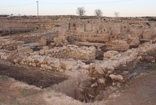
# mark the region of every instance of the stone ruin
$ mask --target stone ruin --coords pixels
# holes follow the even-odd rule
[[[134,72],[134,70],[138,64],[142,64],[141,62],[147,61],[150,62],[155,62],[156,46],[156,22],[150,21],[146,18],[111,18],[103,17],[99,18],[93,17],[95,18],[84,17],[84,18],[68,16],[56,16],[52,17],[39,17],[39,20],[36,20],[37,17],[23,17],[1,18],[0,29],[0,59],[11,62],[15,64],[22,65],[39,68],[39,69],[44,70],[59,72],[63,75],[67,75],[71,78],[76,81],[75,84],[70,85],[76,85],[77,88],[74,89],[74,96],[65,92],[64,93],[81,101],[85,101],[86,102],[103,99],[105,97],[112,91],[118,88],[130,78],[130,74]],[[131,69],[127,67],[131,64]],[[57,90],[57,87],[54,89]]]

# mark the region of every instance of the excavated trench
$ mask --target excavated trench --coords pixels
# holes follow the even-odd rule
[[[57,84],[63,81],[68,79],[68,77],[60,74],[49,71],[40,70],[35,68],[30,68],[17,65],[12,64],[12,63],[0,60],[0,75],[2,75],[14,78],[16,80],[24,82],[30,85],[34,85],[41,88],[46,88],[52,85]]]
[[[77,79],[71,78],[58,84],[53,85],[45,89],[52,90],[53,90],[66,94],[66,95],[71,97],[77,100],[88,103],[89,102],[100,101],[107,98],[109,94],[115,90],[116,90],[122,86],[123,85],[127,83],[130,79],[137,75],[144,70],[151,64],[147,62],[141,62],[137,63],[131,62],[131,63],[126,66],[127,67],[123,66],[120,66],[120,67],[116,69],[118,73],[123,73],[123,71],[129,71],[129,72],[125,77],[126,82],[122,83],[121,86],[115,88],[112,87],[112,83],[113,82],[110,77],[109,79],[108,77],[106,85],[108,86],[102,87],[104,86],[99,86],[95,88],[87,87],[89,88],[85,90],[85,91],[81,89],[77,83],[78,83]],[[95,96],[96,97],[92,98],[87,94],[94,94]],[[85,85],[89,83],[88,82],[87,80],[86,83],[84,81]],[[114,88],[112,90],[108,87],[110,87]]]
[[[14,78],[16,80],[24,82],[30,85],[34,85],[38,87],[43,88],[47,90],[54,90],[65,94],[77,100],[84,102],[90,102],[99,101],[103,99],[106,99],[109,94],[116,89],[120,88],[122,85],[111,90],[110,88],[98,87],[90,89],[87,90],[89,91],[83,91],[83,94],[81,94],[82,92],[82,90],[77,83],[78,83],[78,80],[75,78],[70,78],[61,74],[56,73],[49,71],[40,70],[35,68],[30,68],[17,65],[4,61],[0,61],[0,75],[2,75]],[[143,61],[141,62],[133,61],[126,65],[122,65],[115,70],[117,74],[121,74],[125,71],[126,71],[130,72],[125,76],[127,79],[126,83],[128,80],[137,75],[148,67],[151,64],[148,62]],[[112,81],[113,80],[109,79],[108,80],[105,87],[111,87],[112,85]],[[93,98],[89,98],[91,97],[87,95],[89,94],[93,94],[94,92],[95,97]],[[156,55],[154,54],[150,55],[156,57]],[[87,85],[87,82],[86,83]]]
[[[99,101],[105,99],[107,99],[108,95],[112,92],[119,89],[120,88],[130,80],[134,77],[138,75],[138,74],[142,72],[149,67],[151,63],[147,60],[149,59],[143,59],[142,61],[138,61],[137,59],[125,65],[122,65],[115,69],[114,72],[116,74],[122,74],[128,72],[128,73],[124,75],[125,80],[124,82],[120,84],[120,86],[113,87],[112,85],[113,81],[112,82],[111,78],[107,78],[107,82],[105,87],[102,86],[102,85],[95,88],[88,87],[84,90],[78,86],[81,86],[76,83],[78,83],[77,79],[72,79],[74,78],[69,79],[58,84],[52,85],[53,86],[46,88],[52,90],[53,90],[64,93],[65,94],[77,100],[84,102],[90,102]],[[149,57],[153,57],[156,61],[156,53],[154,52],[150,52],[152,53],[148,54]],[[90,94],[94,94],[95,95],[94,98],[92,98],[88,95]],[[85,83],[86,86],[88,83],[88,81],[87,81],[83,83]],[[83,78],[82,76],[81,78]]]

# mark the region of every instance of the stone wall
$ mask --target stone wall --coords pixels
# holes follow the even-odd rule
[[[41,69],[44,70],[54,71],[58,72],[63,73],[70,76],[74,76],[75,72],[75,70],[79,69],[81,66],[86,65],[79,60],[67,59],[65,59],[55,58],[47,56],[42,56],[37,54],[36,52],[36,54],[32,53],[34,54],[23,52],[12,51],[4,50],[0,50],[0,59],[3,60],[9,61],[14,63],[17,64],[24,65],[32,67],[36,67]]]
[[[90,61],[95,60],[95,54],[96,50],[95,47],[79,47],[75,45],[69,45],[61,47],[56,47],[52,49],[47,49],[49,48],[42,49],[39,51],[39,55],[47,55],[51,57],[60,58],[71,58],[79,60],[83,60]]]
[[[14,23],[21,24],[28,23],[29,25],[34,24],[33,26],[39,27],[45,31],[50,30],[57,33],[59,37],[53,36],[53,34],[42,34],[40,32],[30,35],[21,34],[16,36],[0,37],[0,59],[5,60],[12,62],[16,64],[23,65],[40,68],[40,69],[60,72],[71,76],[78,79],[77,87],[82,91],[78,91],[83,96],[87,96],[88,99],[95,99],[107,89],[112,90],[117,87],[120,87],[127,79],[128,74],[130,74],[130,71],[119,70],[121,66],[126,67],[130,67],[129,64],[132,63],[137,63],[148,58],[144,56],[147,56],[151,54],[155,54],[156,50],[156,33],[155,29],[156,27],[156,23],[154,22],[152,23],[147,20],[143,18],[93,18],[89,18],[84,17],[80,18],[66,17],[67,18],[60,17],[50,18],[40,17],[40,21],[33,17],[30,18],[26,17],[26,19],[13,18],[13,20],[10,18],[3,21],[4,23],[7,22],[6,27],[10,21],[13,27]],[[90,46],[93,44],[89,42],[100,42],[92,45],[97,46],[97,50],[104,55],[104,60],[95,60],[96,54],[96,47],[83,47],[83,45]],[[41,50],[33,51],[31,47],[36,46],[35,44],[30,45],[24,43],[29,43],[40,42],[41,41],[42,45]],[[67,42],[69,37],[74,41],[83,41],[78,44],[82,46],[71,45],[67,45],[72,42]],[[126,52],[109,51],[104,53],[105,49],[103,51],[102,47],[106,47],[107,50],[115,50],[124,51]],[[150,41],[140,45],[141,38]],[[52,41],[51,46],[47,46],[48,40]],[[81,61],[91,61],[90,64],[86,64]],[[138,48],[129,49],[130,46],[137,46]],[[153,57],[149,57],[148,61],[151,59],[154,63]],[[60,42],[62,47],[55,47],[59,45]],[[76,73],[82,74],[81,76]]]
[[[109,41],[109,39],[108,35],[98,34],[88,33],[90,32],[85,33],[73,32],[69,31],[71,32],[67,32],[66,31],[65,36],[72,36],[73,38],[74,39],[78,41],[83,41],[86,42],[84,41],[93,42],[105,42]]]
[[[57,36],[57,33],[53,32],[45,32],[47,33],[40,32],[42,33],[37,32],[36,33],[30,34],[31,35],[25,34],[15,35],[11,37],[12,40],[21,41],[23,41],[25,43],[31,43],[40,42],[40,41],[42,37],[45,37],[49,40],[47,41],[52,41],[54,38],[55,37]]]
[[[107,51],[108,50],[112,50],[125,51],[129,49],[129,45],[126,41],[122,40],[114,40],[112,41],[107,43],[106,46]]]
[[[86,79],[80,81],[78,85],[78,87],[80,87],[83,92],[86,91],[88,91],[85,93],[81,93],[80,91],[80,94],[86,95],[89,100],[96,99],[100,98],[98,97],[104,94],[108,94],[110,89],[112,91],[118,88],[129,78],[129,74],[133,72],[127,71],[119,70],[119,66],[120,68],[121,66],[131,68],[128,66],[131,62],[135,66],[142,60],[144,55],[148,55],[155,54],[156,48],[155,40],[154,40],[150,43],[148,42],[142,45],[138,48],[133,49],[129,49],[129,50],[123,53],[112,52],[108,52],[104,54],[107,57],[109,57],[109,59],[105,59],[104,61],[92,64],[90,64],[88,68],[84,68],[87,70],[89,70],[88,78],[84,78]],[[152,58],[152,62],[155,61],[156,58],[153,58],[156,57],[156,56],[152,57],[149,58]],[[132,66],[131,64],[130,66]],[[81,78],[83,78],[82,76]],[[97,94],[98,92],[98,96]]]
[[[101,42],[105,42],[110,41],[105,37],[107,36],[111,37],[112,36],[116,36],[120,37],[125,36],[128,34],[132,36],[132,37],[136,37],[140,39],[143,39],[150,40],[155,37],[156,37],[156,31],[155,33],[156,23],[154,22],[150,22],[146,20],[145,22],[144,20],[138,21],[129,21],[127,18],[127,21],[122,21],[122,20],[118,22],[119,21],[112,22],[114,21],[107,21],[100,19],[88,19],[84,20],[78,19],[73,19],[60,23],[60,25],[59,29],[63,29],[63,33],[62,30],[57,30],[60,31],[61,31],[61,35],[71,36],[75,37],[75,39],[82,41],[88,41]]]
[[[23,45],[25,43],[23,41],[19,41],[11,40],[7,38],[0,38],[0,49],[4,49],[12,51],[12,50],[16,50],[19,45]]]
[[[63,35],[70,36],[74,36],[77,40],[86,41],[104,42],[109,41],[105,36],[122,36],[120,35],[126,36],[124,35],[129,34],[132,36],[137,37],[140,39],[145,39],[149,40],[156,36],[156,30],[155,32],[156,24],[155,22],[151,22],[146,18],[111,18],[103,17],[99,18],[95,17],[86,17],[68,16],[55,16],[49,17],[51,16],[39,17],[37,20],[37,17],[33,16],[24,16],[22,17],[16,17],[4,18],[0,18],[2,24],[5,23],[4,25],[0,25],[0,28],[6,28],[10,26],[11,26],[12,29],[21,27],[28,28],[33,28],[42,29],[42,31],[53,30],[54,32],[58,32],[58,34]],[[25,24],[23,27],[22,24]]]

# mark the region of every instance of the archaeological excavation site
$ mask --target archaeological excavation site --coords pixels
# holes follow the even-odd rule
[[[155,62],[156,58],[156,18],[152,17],[138,17],[134,18],[112,17],[76,16],[12,16],[10,17],[0,17],[0,75],[5,76],[38,88],[45,91],[52,91],[61,93],[70,98],[74,101],[78,101],[80,103],[74,105],[86,104],[90,103],[92,104],[98,101],[106,100],[109,95],[116,90],[120,89],[124,85],[130,81]]]

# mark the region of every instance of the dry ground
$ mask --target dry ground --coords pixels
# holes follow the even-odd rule
[[[82,103],[71,98],[61,93],[51,90],[41,89],[37,87],[30,85],[25,84],[27,83],[20,82],[9,77],[0,75],[0,105],[86,105],[85,103]],[[103,101],[105,100],[99,102],[89,103],[87,105],[93,105],[91,104],[98,105],[156,105],[156,63],[154,63],[146,70],[126,84],[119,89],[115,91],[108,97],[107,101]],[[4,66],[3,69],[5,69]]]
[[[148,69],[141,73],[135,78],[131,81],[129,82],[127,86],[123,86],[119,91],[122,91],[120,95],[118,97],[114,98],[113,97],[111,98],[110,96],[108,103],[107,101],[107,105],[156,105],[156,63],[155,63],[151,65]],[[117,94],[119,93],[117,93],[118,91],[114,92]]]

